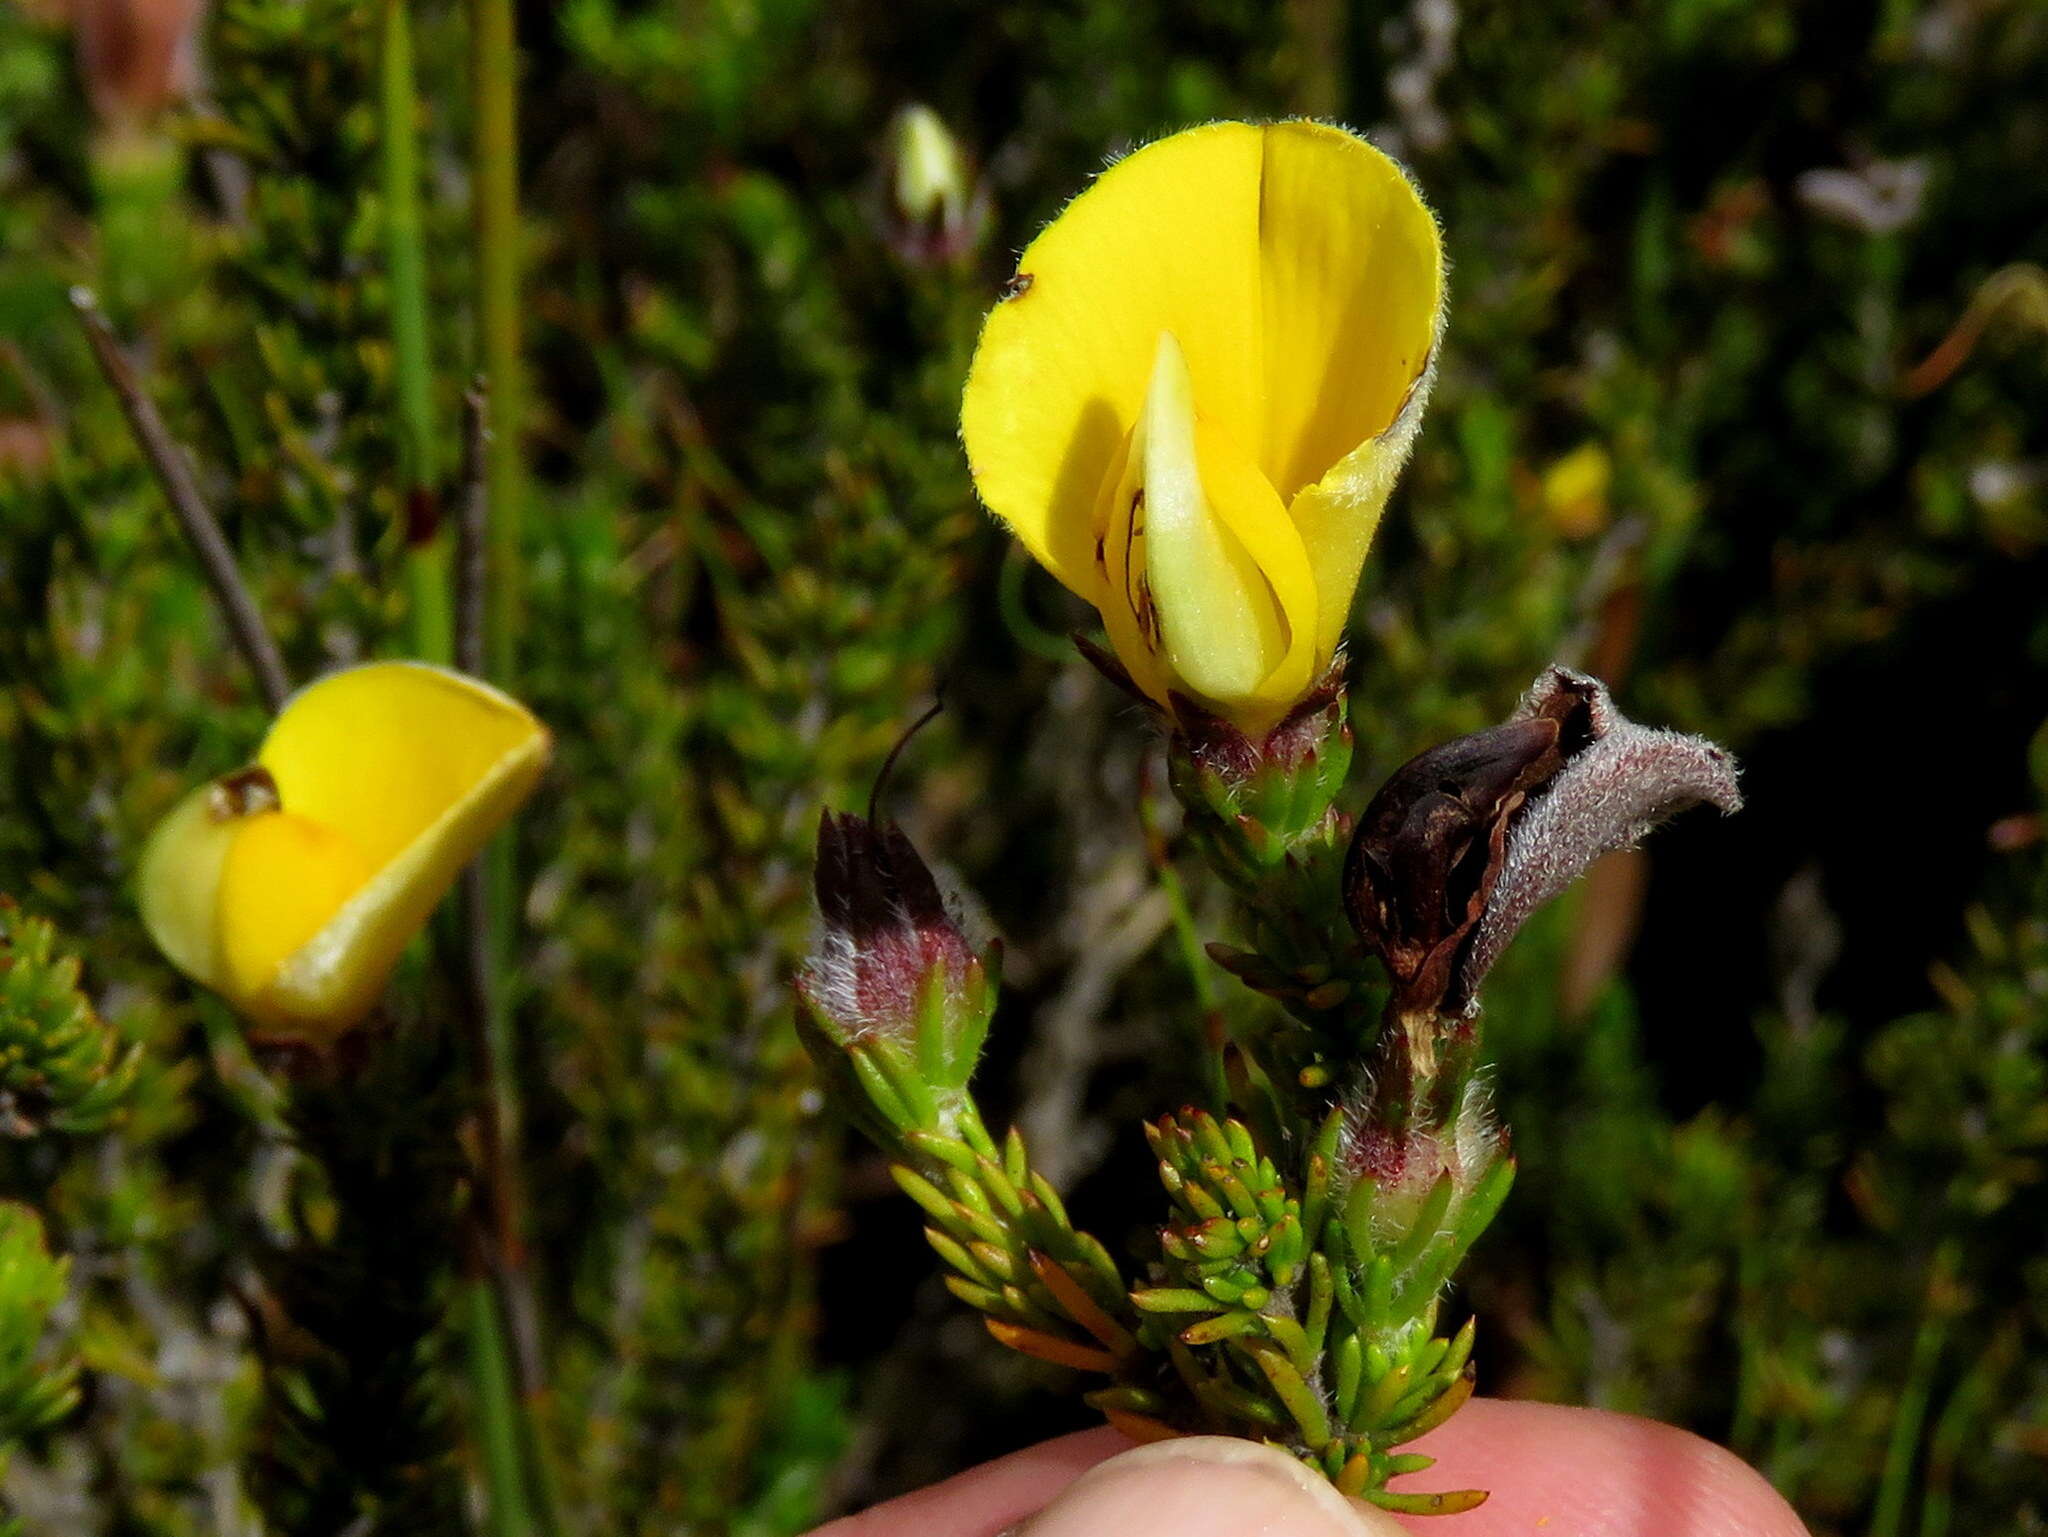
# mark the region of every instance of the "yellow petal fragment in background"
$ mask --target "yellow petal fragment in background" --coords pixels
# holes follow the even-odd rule
[[[152,832],[140,860],[137,886],[142,920],[154,943],[181,973],[209,987],[223,989],[224,968],[220,957],[217,897],[222,868],[239,823],[221,816],[222,792],[217,782],[190,791]]]
[[[424,663],[374,663],[326,677],[288,701],[260,752],[259,764],[275,785],[275,798],[237,815],[222,780],[187,797],[153,835],[139,874],[144,922],[167,956],[188,975],[223,992],[238,1009],[275,1036],[328,1044],[371,1009],[402,952],[465,865],[532,790],[547,761],[550,740],[538,721],[516,701],[477,681]]]
[[[1315,571],[1320,601],[1317,652],[1328,657],[1341,638],[1364,557],[1419,420],[1443,307],[1442,254],[1436,223],[1399,166],[1364,140],[1335,127],[1297,120],[1267,129],[1262,164],[1261,283],[1265,372],[1264,466],[1291,512]]]
[[[404,949],[466,864],[530,793],[549,758],[549,735],[522,705],[487,685],[448,670],[416,663],[382,663],[338,673],[311,686],[286,706],[258,757],[276,779],[283,807],[333,828],[363,851],[376,873],[307,944],[286,959],[262,1000],[268,1014],[314,1027],[367,1013]]]
[[[1113,591],[1096,554],[1102,488],[1142,406],[1161,332],[1177,336],[1204,412],[1233,429],[1245,451],[1256,456],[1260,411],[1258,230],[1262,130],[1241,123],[1220,123],[1187,131],[1140,149],[1104,172],[1025,250],[1012,292],[986,320],[963,399],[962,432],[974,480],[985,503],[1060,581],[1102,607]]]
[[[305,817],[274,809],[237,822],[219,872],[217,903],[221,990],[232,998],[259,998],[286,959],[307,943],[368,880],[373,870],[359,849],[346,837]]]
[[[1603,443],[1587,442],[1553,463],[1543,474],[1540,484],[1540,503],[1549,522],[1564,538],[1585,538],[1599,531],[1607,523],[1609,494],[1612,477],[1612,461]]]
[[[497,776],[514,775],[521,799],[548,755],[547,733],[523,706],[492,687],[451,670],[415,662],[387,662],[346,669],[308,686],[287,703],[265,740],[256,760],[273,775],[282,808],[340,831],[359,846],[373,867],[382,868],[479,792],[490,792]]]

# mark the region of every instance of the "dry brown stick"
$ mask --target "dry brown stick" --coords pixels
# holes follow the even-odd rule
[[[276,714],[291,692],[283,660],[246,584],[231,549],[199,489],[189,458],[173,439],[122,350],[90,289],[74,286],[69,295],[101,371],[120,402],[135,439],[143,451],[213,591],[235,643],[250,668],[267,707]]]
[[[486,624],[485,588],[488,554],[489,497],[487,458],[491,436],[485,382],[479,375],[464,394],[464,486],[457,511],[454,616],[454,663],[458,670],[480,677],[485,666]]]

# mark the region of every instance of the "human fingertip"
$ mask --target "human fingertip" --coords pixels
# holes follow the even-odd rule
[[[1039,1508],[1088,1468],[1131,1447],[1129,1439],[1105,1427],[1055,1438],[975,1467],[943,1482],[834,1521],[810,1533],[810,1537],[980,1537],[1007,1529]]]
[[[1427,1478],[1444,1486],[1468,1485],[1492,1491],[1489,1501],[1467,1517],[1417,1519],[1410,1528],[1457,1537],[1506,1537],[1531,1532],[1569,1532],[1574,1537],[1806,1537],[1806,1528],[1781,1494],[1734,1453],[1679,1428],[1624,1414],[1543,1404],[1474,1400],[1442,1427],[1411,1447],[1438,1459]]]
[[[1237,1537],[1254,1530],[1266,1537],[1402,1537],[1403,1528],[1384,1513],[1341,1496],[1328,1481],[1284,1452],[1250,1441],[1225,1437],[1188,1437],[1153,1443],[1109,1459],[1082,1475],[1048,1506],[1015,1529],[1015,1537]]]

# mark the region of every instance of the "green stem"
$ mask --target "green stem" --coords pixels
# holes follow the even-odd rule
[[[499,1537],[528,1537],[529,1533],[544,1529],[529,1507],[517,1394],[513,1381],[503,1319],[488,1280],[479,1275],[462,1281],[462,1310],[469,1346],[472,1381],[476,1391],[476,1421],[491,1531]]]
[[[1881,1480],[1878,1499],[1869,1529],[1870,1537],[1896,1537],[1901,1530],[1908,1493],[1932,1393],[1934,1377],[1951,1322],[1952,1306],[1948,1297],[1956,1261],[1955,1245],[1950,1241],[1937,1250],[1930,1272],[1926,1310],[1915,1340],[1906,1382],[1902,1385]]]
[[[411,618],[411,650],[418,659],[447,665],[452,653],[452,626],[449,615],[450,562],[445,535],[437,534],[429,540],[409,546],[406,561],[406,577]]]
[[[2018,1353],[2018,1331],[2003,1330],[1958,1386],[1936,1421],[1930,1436],[1919,1537],[1948,1537],[1953,1513],[1955,1473],[1965,1457],[1988,1433],[1998,1386]]]
[[[1213,965],[1205,950],[1183,885],[1154,809],[1148,772],[1138,791],[1139,819],[1149,859],[1168,905],[1177,952],[1193,989],[1201,1017],[1199,1049],[1205,1088],[1212,1104],[1220,1111],[1230,1100],[1223,1053],[1228,1024],[1218,998],[1212,971]]]
[[[512,0],[472,0],[469,6],[476,303],[485,416],[480,433],[481,503],[486,513],[481,671],[503,687],[516,683],[523,590],[523,461],[521,455],[525,392],[521,354],[516,102],[518,64]],[[513,1309],[532,1319],[518,1254],[516,1171],[519,1166],[519,1103],[514,1079],[508,962],[516,888],[512,843],[502,836],[483,853],[480,912],[475,916],[483,1026],[475,1035],[494,1133],[497,1252],[491,1257],[499,1289],[473,1305],[492,1327],[504,1373],[479,1380],[480,1387],[507,1395],[492,1409],[506,1413],[524,1475],[529,1530],[550,1537],[559,1530],[554,1511],[553,1477],[536,1421],[540,1391],[537,1348]]]
[[[520,346],[516,126],[517,60],[511,0],[470,0],[471,64],[474,121],[475,259],[483,415],[476,437],[485,520],[482,649],[473,666],[507,689],[515,685],[522,584],[521,507],[524,480],[519,435],[522,389]],[[505,983],[515,882],[510,839],[501,836],[483,854],[484,894],[481,934],[484,973],[489,977],[483,1035],[493,1105],[509,1166],[519,1145],[519,1102],[511,1074],[512,1038]]]
[[[445,664],[452,654],[448,546],[437,507],[438,467],[428,340],[426,283],[420,207],[416,80],[408,0],[384,0],[380,73],[381,198],[383,204],[399,462],[398,490],[415,654]]]
[[[523,601],[522,540],[524,481],[521,441],[525,396],[521,351],[516,116],[517,58],[511,0],[471,0],[471,63],[474,119],[475,231],[481,366],[488,387],[489,433],[486,474],[491,514],[486,658],[492,675],[503,682],[516,675],[516,644]]]

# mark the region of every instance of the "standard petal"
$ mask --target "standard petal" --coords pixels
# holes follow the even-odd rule
[[[265,740],[257,760],[273,776],[282,808],[341,832],[361,849],[373,868],[384,867],[495,779],[522,770],[535,777],[548,754],[548,735],[531,713],[511,697],[471,677],[429,664],[405,661],[373,663],[337,672],[305,688],[287,703]]]
[[[1388,430],[1421,377],[1434,347],[1442,298],[1442,257],[1437,225],[1396,162],[1359,137],[1326,124],[1293,121],[1264,130],[1259,238],[1264,349],[1264,434],[1258,457],[1284,501],[1318,480],[1364,442]]]
[[[1294,120],[1267,128],[1263,142],[1260,228],[1264,410],[1260,462],[1291,511],[1313,563],[1320,597],[1318,652],[1328,656],[1341,636],[1363,558],[1419,417],[1443,312],[1442,246],[1434,220],[1400,167],[1364,140],[1329,125]]]
[[[1259,251],[1261,128],[1219,122],[1141,148],[1103,173],[1025,250],[1009,297],[995,307],[985,324],[964,394],[962,432],[974,480],[985,503],[1064,584],[1102,607],[1113,593],[1106,567],[1108,528],[1095,520],[1103,486],[1142,406],[1160,333],[1170,331],[1180,339],[1203,411],[1230,427],[1254,455],[1262,414],[1259,392]]]

